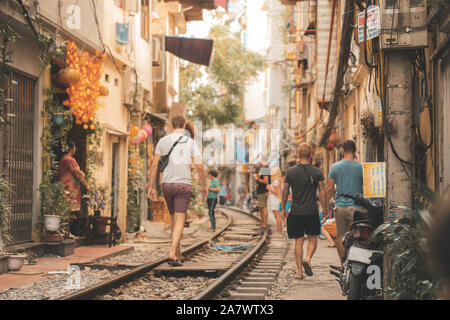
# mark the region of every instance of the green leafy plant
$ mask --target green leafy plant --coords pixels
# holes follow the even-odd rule
[[[64,58],[66,54],[66,47],[64,44],[58,45],[53,37],[44,35],[39,33],[38,39],[40,54],[39,56],[42,67],[50,68],[51,64],[51,60],[54,58]]]
[[[246,86],[256,79],[265,66],[265,61],[260,54],[248,51],[242,45],[240,39],[229,31],[229,25],[216,25],[210,29],[209,37],[214,39],[215,56],[212,63],[208,69],[190,62],[180,67],[180,101],[192,107],[193,118],[202,121],[204,128],[216,124],[220,125],[239,122],[244,112],[243,101]],[[205,74],[208,80],[206,84],[201,80]]]
[[[437,202],[439,198],[437,194],[425,186],[416,182],[412,182],[419,187],[415,189],[420,191],[415,198],[414,203],[415,210],[404,206],[397,206],[392,209],[403,212],[403,216],[400,219],[385,223],[379,226],[373,233],[370,240],[373,249],[383,251],[387,260],[388,268],[386,272],[387,282],[387,286],[384,290],[388,297],[396,300],[401,299],[436,299],[438,293],[441,285],[440,275],[434,272],[428,262],[428,256],[427,239],[433,219],[431,214],[432,204]]]
[[[141,200],[143,192],[144,170],[145,148],[145,144],[141,144],[137,145],[130,145],[128,152],[129,159],[128,166],[128,188],[127,211],[127,232],[135,232],[139,227],[141,223],[141,206],[142,202]]]
[[[8,198],[12,190],[10,185],[7,180],[0,176],[0,255],[4,250],[3,245],[7,243],[12,240],[10,233],[10,224],[12,212],[11,211],[11,207],[8,202]]]
[[[20,37],[18,33],[11,27],[10,23],[11,17],[9,16],[6,18],[0,17],[0,127],[9,124],[9,118],[15,115],[8,114],[8,107],[14,100],[9,97],[8,94],[10,88],[17,84],[11,77],[11,72],[7,69],[7,65],[13,62],[13,52],[7,48],[8,46],[16,41]]]
[[[41,207],[41,211],[42,215],[59,215],[64,219],[71,208],[69,200],[69,195],[65,188],[64,184],[58,181],[58,180],[52,171],[50,171],[45,174],[41,183],[39,187]]]
[[[197,181],[197,179],[193,178],[191,179],[192,189],[192,193],[191,200],[189,204],[188,209],[191,213],[195,213],[199,216],[203,216],[206,215],[207,210],[206,212],[205,206],[202,199],[203,198],[198,195],[201,195],[202,191],[202,187],[201,182]]]

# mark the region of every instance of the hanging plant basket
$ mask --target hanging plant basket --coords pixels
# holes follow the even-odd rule
[[[61,126],[63,122],[64,118],[64,114],[62,113],[55,113],[54,115],[53,113],[52,119],[53,123],[57,126]]]
[[[79,71],[74,69],[66,68],[57,73],[53,75],[53,79],[55,83],[63,87],[68,87],[73,84],[77,83],[80,80],[81,76]]]
[[[60,58],[54,57],[52,60],[52,64],[58,67],[58,70],[61,70],[66,68],[66,59],[64,58]]]

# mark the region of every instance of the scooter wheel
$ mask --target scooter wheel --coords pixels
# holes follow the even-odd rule
[[[362,282],[361,275],[355,275],[351,273],[350,275],[349,284],[349,289],[348,293],[347,300],[361,300],[362,294]]]

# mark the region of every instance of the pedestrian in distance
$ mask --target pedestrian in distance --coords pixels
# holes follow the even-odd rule
[[[225,198],[227,193],[227,191],[224,185],[222,184],[221,183],[219,194],[218,192],[219,201],[220,205],[224,205],[226,200]]]
[[[352,140],[347,140],[343,143],[344,155],[343,160],[333,164],[330,168],[327,185],[327,193],[328,197],[332,197],[336,184],[335,208],[334,212],[336,223],[337,232],[336,247],[342,263],[345,250],[342,241],[344,234],[349,231],[350,227],[353,222],[353,215],[356,210],[362,210],[362,208],[355,205],[354,200],[347,197],[342,196],[342,194],[347,194],[352,196],[363,193],[363,168],[361,163],[356,160],[356,143]]]
[[[283,207],[284,209],[291,189],[292,189],[292,201],[290,210],[287,217],[287,231],[289,239],[295,239],[295,244],[294,251],[297,268],[296,279],[303,279],[303,268],[307,276],[313,276],[311,261],[317,247],[318,237],[320,234],[320,224],[318,207],[316,194],[318,188],[323,207],[326,208],[327,199],[324,181],[324,177],[320,169],[311,165],[312,153],[312,149],[310,145],[306,143],[302,143],[299,147],[298,152],[299,163],[291,167],[287,170],[283,191]],[[305,259],[303,261],[303,247],[305,235],[307,236],[307,251]]]
[[[186,122],[183,116],[179,115],[173,117],[171,124],[174,131],[160,139],[155,149],[155,153],[150,171],[148,196],[152,202],[157,199],[156,184],[157,172],[161,158],[163,164],[168,154],[168,160],[166,165],[162,172],[162,190],[171,218],[171,245],[168,258],[171,265],[176,266],[182,265],[181,242],[188,206],[191,199],[192,192],[191,179],[191,164],[193,164],[198,173],[203,187],[202,192],[204,198],[207,194],[207,187],[205,173],[202,161],[201,153],[199,149],[191,138],[185,135],[185,131]]]
[[[271,169],[271,184],[267,186],[269,191],[268,202],[268,211],[273,214],[276,222],[276,228],[278,233],[282,233],[282,215],[280,210],[281,206],[282,198],[282,175],[279,167],[275,167]]]
[[[218,172],[215,170],[211,170],[208,172],[208,176],[211,181],[208,187],[207,203],[210,221],[211,223],[211,228],[207,231],[211,232],[215,232],[216,227],[215,218],[215,209],[217,202],[217,197],[220,190],[220,182],[218,178]]]
[[[323,234],[328,241],[328,247],[331,248],[335,248],[336,246],[336,240],[335,242],[336,236],[336,227],[335,218],[329,219],[324,218],[322,224],[321,230]]]
[[[243,208],[245,200],[246,192],[245,186],[243,182],[242,182],[238,188],[238,191],[237,189],[239,196],[238,207],[241,208]]]
[[[260,168],[259,173],[254,176],[256,183],[256,189],[258,204],[258,209],[261,220],[261,225],[260,230],[263,231],[268,229],[267,223],[268,217],[268,210],[267,206],[268,196],[268,192],[267,185],[271,183],[270,170],[267,160],[263,157],[260,163]]]

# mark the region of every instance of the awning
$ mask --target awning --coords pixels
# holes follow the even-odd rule
[[[207,39],[189,38],[174,36],[165,36],[165,47],[166,51],[170,52],[180,58],[194,63],[203,65],[208,66],[210,65],[213,48],[213,39]]]
[[[129,133],[118,129],[109,124],[106,124],[105,127],[106,127],[106,131],[108,134],[117,136],[122,137],[128,136]]]

